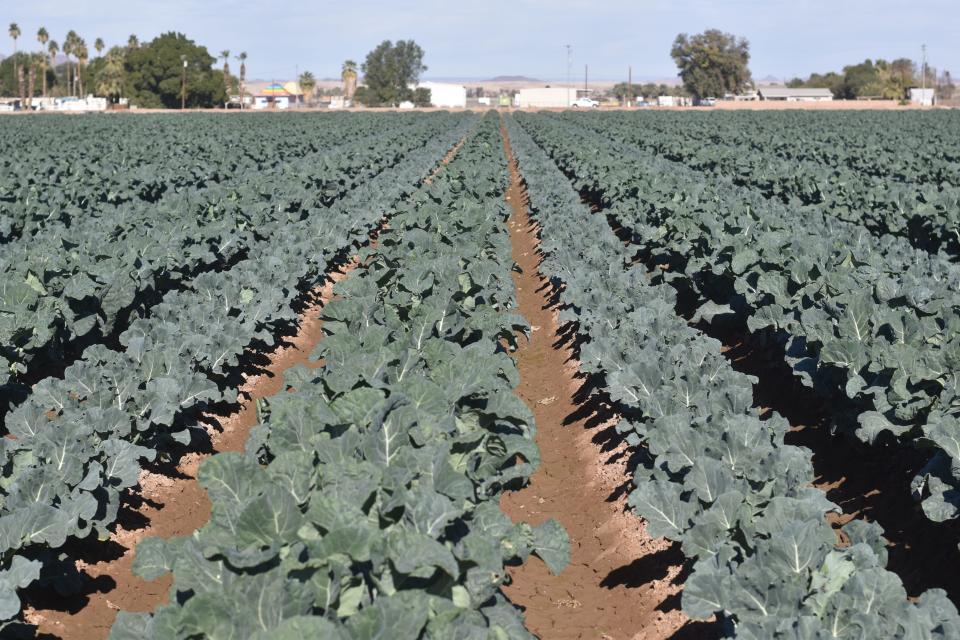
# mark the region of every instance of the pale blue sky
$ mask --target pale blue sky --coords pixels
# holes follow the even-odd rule
[[[566,68],[564,44],[572,44],[574,75],[580,78],[585,63],[590,65],[592,78],[625,78],[627,65],[632,65],[635,77],[671,77],[677,73],[668,52],[675,35],[715,27],[746,37],[751,43],[753,76],[790,76],[832,69],[870,57],[920,57],[920,44],[927,43],[929,64],[960,74],[960,0],[609,0],[601,3],[582,0],[481,0],[477,2],[358,0],[335,2],[320,0],[263,0],[256,2],[221,0],[35,0],[28,2],[0,1],[0,22],[17,21],[24,33],[20,48],[36,46],[35,32],[44,25],[58,41],[72,27],[91,44],[98,35],[109,44],[124,43],[131,32],[145,41],[166,30],[180,30],[212,51],[247,51],[250,78],[281,79],[308,68],[319,77],[338,76],[341,62],[347,58],[361,59],[382,39],[414,38],[426,50],[427,77],[488,77],[496,75],[525,75],[546,78],[563,77]],[[12,44],[6,37],[0,51],[9,54]]]

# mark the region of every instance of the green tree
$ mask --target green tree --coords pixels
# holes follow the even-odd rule
[[[28,63],[27,54],[19,51],[17,54],[6,57],[0,64],[0,95],[7,96],[20,96],[19,77],[19,70],[21,66]]]
[[[17,41],[21,34],[21,30],[17,23],[10,23],[8,33],[13,40],[14,46],[13,50],[13,54],[16,55],[17,51]]]
[[[101,56],[102,52],[105,48],[105,43],[103,39],[98,37],[95,41],[94,47],[97,52],[98,57]]]
[[[710,29],[701,34],[690,36],[683,34],[678,35],[673,44],[671,55],[679,69],[679,75],[688,91],[696,98],[713,97],[721,97],[726,93],[738,93],[751,84],[751,76],[748,66],[750,56],[748,40],[714,29]]]
[[[86,43],[81,37],[77,42],[74,52],[77,57],[77,67],[76,72],[80,96],[85,97],[84,71],[89,55]]]
[[[245,62],[249,55],[245,52],[241,52],[236,59],[240,61],[239,76],[239,93],[242,107],[244,103],[245,91],[246,69]]]
[[[47,69],[48,67],[46,55],[43,53],[40,68],[42,76],[41,80],[42,86],[42,96],[47,97]],[[47,42],[49,41],[49,32],[43,27],[39,27],[37,34],[37,39],[41,46],[41,53],[45,50]]]
[[[126,79],[126,48],[121,46],[114,46],[107,50],[105,54],[93,59],[87,66],[85,75],[87,84],[92,88],[92,92],[97,96],[107,98],[110,102],[115,103],[125,95]]]
[[[97,67],[95,75],[97,95],[108,99],[112,102],[117,102],[123,95],[123,88],[126,83],[126,50],[122,47],[111,47],[106,56],[97,59]]]
[[[70,30],[65,37],[61,52],[66,55],[67,59],[66,66],[67,90],[69,95],[74,95],[76,86],[76,78],[72,71],[72,66],[71,57],[76,51],[79,45],[80,38],[75,31]]]
[[[341,77],[343,84],[343,94],[347,100],[353,99],[357,87],[358,71],[358,64],[353,60],[348,59],[343,63]]]
[[[139,48],[139,40],[137,36],[133,34],[131,34],[128,39],[127,46],[128,49],[135,49]]]
[[[228,99],[232,89],[232,81],[229,64],[230,52],[229,50],[221,50],[219,56],[223,61],[223,66],[222,71],[225,85],[225,89]]]
[[[206,49],[180,33],[168,32],[135,49],[128,49],[124,65],[126,77],[124,93],[130,100],[143,107],[150,108],[179,108],[184,59],[188,67],[186,90],[188,107],[210,107],[224,102],[226,95],[222,71],[212,69],[215,59]]]
[[[372,106],[398,106],[400,102],[413,99],[413,94],[410,85],[415,84],[427,68],[423,63],[424,53],[421,47],[412,40],[401,40],[394,44],[390,40],[385,40],[368,54],[365,62],[362,67],[366,89],[364,93],[365,104]]]
[[[14,66],[14,72],[17,79],[17,95],[21,95],[23,91],[21,87],[22,83],[19,72],[20,67],[19,59],[17,56],[17,41],[21,34],[21,30],[17,23],[10,23],[8,33],[13,41],[13,57],[15,61]]]
[[[56,76],[56,57],[60,50],[59,45],[56,40],[50,40],[47,45],[47,53],[49,57],[49,62],[50,70],[53,75],[54,82],[59,83],[59,81]],[[46,79],[46,73],[45,75],[45,81]]]
[[[944,99],[949,100],[953,98],[956,88],[952,78],[951,72],[949,70],[945,70],[938,82],[937,87],[937,94]]]
[[[862,97],[880,97],[877,84],[878,70],[871,59],[867,59],[862,63],[854,65],[849,65],[843,68],[843,79],[839,89],[840,97],[844,99],[854,99]]]
[[[416,107],[432,107],[432,91],[428,88],[424,87],[420,87],[413,90],[412,101]]]
[[[27,58],[28,72],[27,76],[26,99],[27,108],[32,108],[33,104],[33,99],[36,95],[36,83],[37,75],[45,60],[44,54],[30,53]]]
[[[306,102],[311,103],[313,102],[315,90],[317,85],[316,79],[312,72],[308,71],[305,71],[299,75],[298,83],[304,94],[304,98]]]

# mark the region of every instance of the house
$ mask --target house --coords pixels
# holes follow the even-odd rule
[[[300,91],[297,83],[288,82],[284,85],[277,83],[272,83],[266,86],[254,94],[253,108],[258,110],[269,109],[276,109],[283,110],[297,104],[302,101],[302,93],[297,93]]]
[[[769,87],[760,87],[757,92],[760,100],[769,101],[806,102],[820,102],[833,100],[833,94],[829,88],[792,88],[767,86]]]
[[[434,107],[445,108],[465,108],[467,100],[467,91],[464,86],[455,84],[426,81],[418,84],[415,89],[428,89],[431,93],[431,103]]]

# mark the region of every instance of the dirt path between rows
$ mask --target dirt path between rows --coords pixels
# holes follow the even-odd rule
[[[200,528],[209,520],[211,505],[206,492],[196,479],[200,463],[214,453],[243,451],[251,429],[257,425],[257,401],[275,395],[283,390],[284,372],[298,364],[314,368],[322,366],[322,361],[311,361],[310,356],[323,337],[322,308],[333,298],[333,287],[361,264],[356,254],[328,273],[326,282],[309,293],[294,336],[285,338],[278,349],[266,356],[268,360],[256,375],[245,376],[238,408],[227,416],[209,415],[207,427],[213,453],[189,453],[180,458],[175,475],[141,471],[138,491],[133,499],[127,516],[121,518],[109,541],[96,549],[97,557],[78,559],[76,563],[85,583],[83,595],[67,599],[53,593],[31,596],[23,614],[27,622],[36,626],[38,634],[69,640],[98,640],[107,638],[118,611],[149,612],[168,602],[172,576],[168,574],[154,581],[143,580],[132,573],[135,545],[147,537],[169,538],[187,535]],[[466,135],[452,147],[424,181],[428,185],[456,155],[468,139]],[[376,249],[378,235],[390,225],[385,218],[370,235],[368,247]]]
[[[517,393],[534,413],[542,464],[525,489],[503,495],[501,509],[514,520],[538,524],[552,517],[560,521],[571,537],[572,564],[557,577],[550,574],[545,564],[535,558],[509,570],[513,582],[503,590],[511,601],[524,608],[527,629],[545,640],[582,638],[611,640],[707,637],[678,610],[684,559],[678,548],[662,539],[651,539],[645,532],[644,523],[625,508],[629,477],[625,444],[617,440],[612,420],[574,402],[582,385],[570,347],[561,339],[556,309],[549,304],[550,282],[539,273],[539,231],[528,215],[526,193],[505,130],[502,131],[512,181],[506,197],[513,211],[508,223],[515,261],[523,272],[513,274],[520,312],[532,326],[531,338],[515,354],[521,380]]]

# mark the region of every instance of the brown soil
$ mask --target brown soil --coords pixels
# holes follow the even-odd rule
[[[630,483],[626,447],[616,436],[612,417],[575,401],[583,384],[570,344],[561,338],[556,309],[550,304],[550,282],[539,273],[539,230],[528,216],[526,194],[504,129],[505,148],[511,168],[511,185],[506,197],[512,208],[509,227],[514,259],[523,273],[513,273],[520,312],[532,326],[531,338],[515,353],[521,380],[517,393],[534,413],[542,464],[525,489],[503,495],[500,508],[514,520],[537,524],[554,517],[570,534],[572,562],[558,577],[550,574],[545,564],[535,558],[509,570],[513,583],[503,589],[510,600],[524,609],[527,629],[544,639],[599,638],[617,640],[633,638],[714,637],[705,627],[689,622],[679,609],[684,559],[677,547],[662,539],[652,539],[646,534],[643,521],[627,510],[626,497]]]
[[[132,573],[135,545],[144,538],[159,536],[165,538],[188,535],[208,522],[211,507],[207,494],[195,477],[201,462],[210,454],[188,453],[181,458],[174,474],[141,472],[138,490],[128,500],[129,505],[108,542],[82,554],[76,563],[84,581],[84,594],[67,600],[54,594],[31,594],[24,612],[25,621],[36,626],[38,633],[68,640],[86,640],[107,638],[118,611],[149,612],[168,602],[172,576],[164,576],[154,581],[145,581]],[[297,333],[267,357],[268,361],[255,375],[245,376],[238,409],[226,416],[208,415],[206,426],[214,452],[243,451],[251,429],[258,423],[256,405],[258,400],[275,395],[283,390],[284,372],[298,364],[314,368],[322,366],[322,361],[310,361],[310,355],[323,337],[321,314],[323,306],[331,300],[334,286],[360,264],[355,255],[343,265],[330,271],[324,284],[308,294],[299,320]],[[451,161],[466,141],[465,136],[445,156],[426,180],[427,185]],[[385,218],[370,235],[369,246],[375,250],[379,233],[390,227]]]

